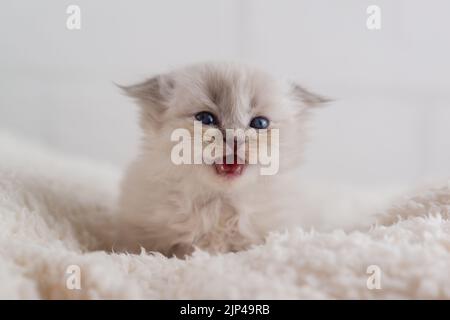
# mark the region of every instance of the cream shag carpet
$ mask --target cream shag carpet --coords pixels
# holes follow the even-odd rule
[[[135,255],[111,253],[101,250],[109,245],[113,209],[120,174],[118,170],[84,160],[63,157],[37,146],[22,143],[5,134],[0,134],[0,298],[51,299],[141,298],[160,299],[247,299],[398,298],[450,298],[450,191],[448,187],[431,188],[386,210],[379,224],[369,229],[347,232],[342,231],[316,232],[299,229],[295,232],[271,235],[265,244],[244,252],[212,256],[204,252],[197,252],[189,260],[168,259],[158,254],[146,253]]]

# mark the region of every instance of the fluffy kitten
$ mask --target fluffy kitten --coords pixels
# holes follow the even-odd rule
[[[296,209],[295,169],[299,166],[305,139],[304,123],[311,108],[324,102],[322,98],[309,92],[295,84],[277,80],[261,70],[234,64],[200,64],[157,76],[137,85],[123,88],[129,96],[135,98],[140,107],[140,122],[143,132],[143,137],[140,156],[131,164],[123,180],[120,202],[120,246],[129,251],[135,251],[141,247],[170,256],[175,255],[181,257],[192,252],[196,246],[213,253],[241,250],[262,242],[269,231],[284,229],[294,222],[301,223],[301,213]],[[171,152],[175,142],[171,141],[171,134],[176,129],[185,127],[194,137],[193,122],[205,119],[198,114],[206,111],[212,126],[220,130],[229,129],[248,129],[254,117],[264,117],[267,121],[269,134],[274,129],[279,129],[279,172],[274,175],[261,175],[259,164],[247,164],[237,167],[232,165],[225,168],[214,164],[189,164],[175,165],[171,160]]]

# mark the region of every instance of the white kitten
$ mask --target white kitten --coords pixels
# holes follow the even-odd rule
[[[184,256],[198,247],[213,253],[241,250],[262,242],[269,231],[287,228],[294,222],[301,223],[303,217],[297,208],[296,176],[294,171],[300,164],[305,139],[304,124],[311,107],[321,104],[324,100],[294,84],[276,80],[260,70],[235,64],[201,64],[157,76],[137,85],[124,88],[128,95],[136,99],[141,109],[140,123],[144,133],[141,154],[130,166],[123,181],[120,202],[120,246],[129,251],[135,251],[141,247],[168,255]],[[193,121],[199,121],[221,130],[266,126],[269,134],[275,129],[279,129],[279,172],[274,175],[261,175],[260,164],[252,164],[219,166],[214,164],[174,164],[170,156],[175,143],[171,139],[171,135],[175,129],[186,128],[194,137]],[[264,117],[258,118],[256,126],[252,120],[256,117]]]

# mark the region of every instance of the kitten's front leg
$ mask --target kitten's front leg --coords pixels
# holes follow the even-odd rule
[[[180,259],[185,259],[187,255],[188,256],[191,255],[194,251],[194,247],[191,245],[184,243],[180,243],[171,247],[165,256],[172,257],[174,256]]]

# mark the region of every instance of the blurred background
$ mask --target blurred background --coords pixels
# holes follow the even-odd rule
[[[36,1],[2,0],[0,12],[0,130],[33,141],[42,143],[69,155],[84,157],[123,168],[135,154],[139,135],[136,119],[137,108],[112,83],[129,84],[174,67],[207,60],[234,60],[254,63],[280,76],[291,77],[313,91],[335,99],[328,107],[318,110],[312,122],[312,139],[306,157],[304,171],[308,176],[358,185],[385,186],[410,186],[430,179],[450,177],[450,61],[449,21],[450,2],[443,0],[371,0],[279,0],[275,1],[249,0],[131,1],[47,0]],[[374,4],[381,8],[381,30],[370,30],[366,27],[367,7]],[[81,10],[81,30],[68,30],[66,26],[68,5],[78,5]]]

